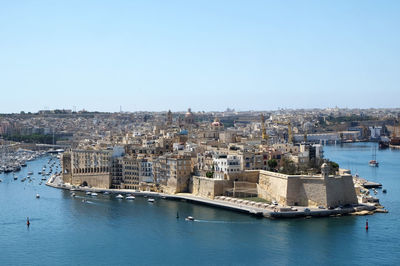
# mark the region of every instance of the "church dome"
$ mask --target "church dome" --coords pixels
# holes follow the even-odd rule
[[[185,115],[185,119],[184,117],[185,123],[189,124],[193,124],[194,122],[194,117],[193,112],[192,114],[190,107]]]
[[[192,114],[190,107],[185,115],[186,118],[191,117],[193,117],[193,112]]]
[[[215,127],[218,127],[223,125],[222,121],[221,123],[219,119],[220,118],[215,118],[211,125]]]

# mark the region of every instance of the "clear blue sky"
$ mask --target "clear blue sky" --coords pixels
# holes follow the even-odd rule
[[[164,1],[135,0],[119,1],[11,1],[0,1],[0,85],[1,97],[0,112],[36,111],[45,107],[72,109],[74,105],[79,110],[119,111],[120,105],[124,111],[151,110],[184,110],[191,106],[194,111],[223,110],[229,107],[239,110],[273,110],[278,108],[343,107],[399,107],[400,85],[400,1],[298,1]]]

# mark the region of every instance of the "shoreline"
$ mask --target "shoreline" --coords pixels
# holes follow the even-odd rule
[[[52,176],[46,181],[45,185],[55,188],[64,190],[85,192],[89,191],[92,192],[101,193],[108,192],[112,194],[131,194],[135,196],[147,196],[169,200],[182,201],[186,201],[195,204],[204,205],[243,213],[254,216],[268,218],[272,219],[276,218],[280,219],[295,218],[329,217],[336,217],[346,215],[370,215],[376,212],[388,212],[374,204],[370,204],[366,203],[344,208],[326,209],[320,209],[316,207],[296,206],[275,206],[263,203],[247,201],[240,201],[240,199],[220,196],[213,199],[200,197],[187,193],[181,193],[173,195],[169,194],[147,191],[141,191],[126,189],[108,189],[81,187],[76,187],[74,188],[70,185],[54,182],[59,181],[59,176]]]

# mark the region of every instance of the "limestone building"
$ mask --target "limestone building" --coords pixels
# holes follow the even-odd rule
[[[192,170],[191,165],[191,157],[186,155],[167,154],[159,157],[153,161],[153,169],[154,179],[156,183],[161,185],[164,191],[170,193],[175,193],[184,192],[188,191],[189,183],[191,175]]]
[[[112,151],[86,150],[71,150],[62,154],[62,176],[63,182],[78,186],[89,186],[101,188],[110,188],[111,184],[111,165]]]

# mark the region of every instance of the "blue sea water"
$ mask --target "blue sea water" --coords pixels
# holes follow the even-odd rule
[[[12,174],[1,174],[0,193],[0,265],[400,265],[400,151],[389,150],[378,150],[376,159],[381,163],[378,168],[369,167],[368,162],[371,158],[373,143],[360,143],[325,147],[325,157],[337,162],[344,168],[349,168],[370,180],[380,182],[388,190],[387,194],[378,193],[381,203],[389,210],[389,214],[376,214],[372,216],[278,220],[258,218],[225,210],[182,202],[159,199],[153,204],[147,202],[145,198],[137,197],[134,201],[116,200],[113,196],[101,195],[94,198],[79,192],[76,198],[72,198],[69,192],[40,185],[38,172],[49,158],[44,158],[31,162],[18,174],[19,180],[14,182]],[[33,171],[35,180],[31,182],[20,182],[21,178],[26,176],[28,171]],[[200,221],[188,222],[182,218],[189,215],[193,216]],[[370,231],[365,231],[365,219],[369,220]],[[27,228],[25,219],[30,216],[31,226]],[[41,195],[40,199],[35,198],[36,193]],[[181,218],[176,220],[177,211]],[[88,202],[81,202],[84,197]]]

